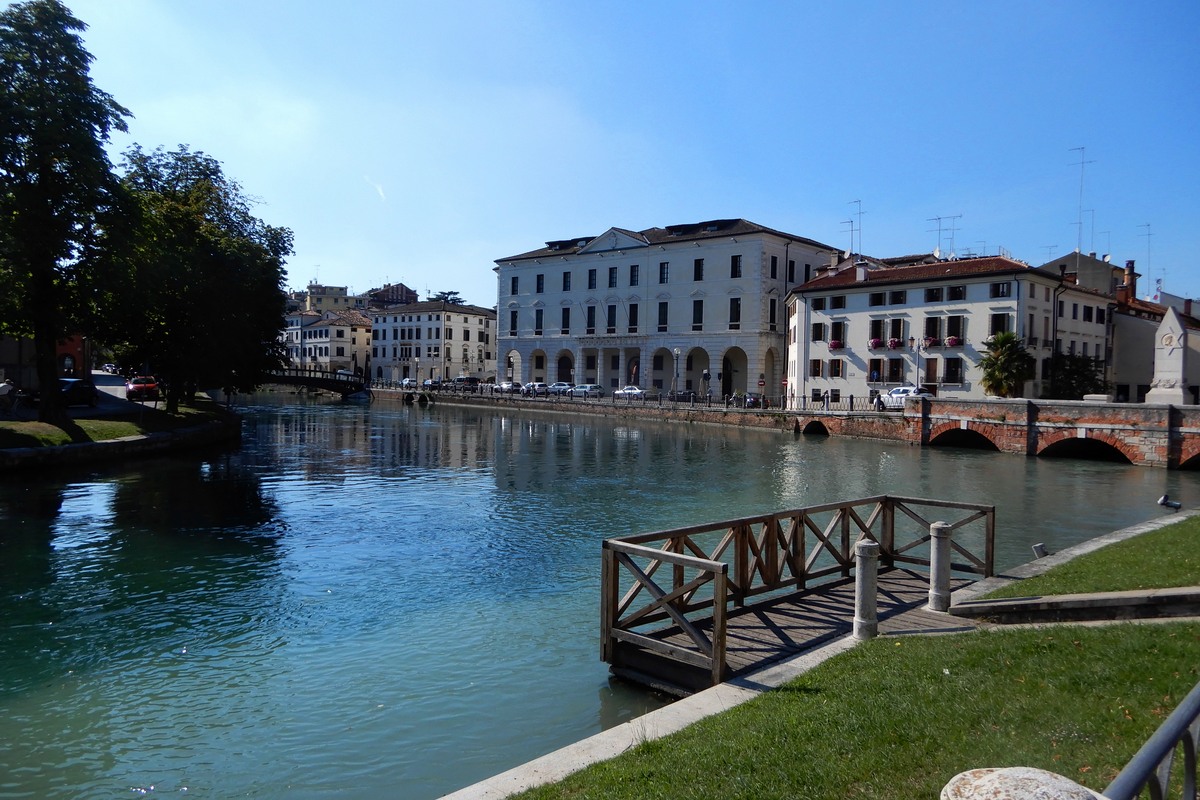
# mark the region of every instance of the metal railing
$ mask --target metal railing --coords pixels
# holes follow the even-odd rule
[[[1200,683],[1198,683],[1102,793],[1110,800],[1133,800],[1147,789],[1151,800],[1163,800],[1169,796],[1187,800],[1197,800],[1197,751],[1200,738]],[[1183,756],[1182,785],[1179,792],[1168,794],[1175,756],[1180,750]]]

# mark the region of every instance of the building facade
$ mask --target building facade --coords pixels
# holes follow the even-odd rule
[[[787,404],[791,407],[827,398],[834,403],[852,396],[865,400],[898,386],[918,385],[938,395],[966,399],[985,398],[980,365],[991,336],[1000,332],[1015,332],[1038,362],[1037,376],[1026,385],[1024,396],[1038,397],[1049,380],[1053,352],[1072,353],[1107,362],[1112,299],[1098,290],[1077,286],[1058,273],[997,256],[954,260],[923,258],[904,266],[858,256],[825,269],[789,294],[787,307],[789,348]]]
[[[434,301],[425,301],[372,310],[371,355],[373,366],[372,379],[396,382],[406,378],[444,380],[462,376],[475,376],[482,382],[495,382],[497,378],[495,340],[496,311],[483,307]]]
[[[292,361],[292,366],[326,372],[347,371],[357,375],[366,375],[369,367],[371,320],[360,312],[350,309],[338,311],[327,311],[322,314],[293,314],[288,316],[289,327],[285,332],[285,338],[291,340],[293,333],[298,333],[297,355]],[[292,331],[292,320],[302,325],[298,331]],[[288,346],[290,355],[294,343],[289,341]]]
[[[786,323],[784,302],[788,289],[807,279],[817,264],[828,263],[837,249],[806,238],[773,230],[739,218],[635,231],[613,228],[598,236],[547,242],[544,248],[497,260],[498,294],[497,319],[501,380],[594,383],[610,389],[629,384],[645,388],[689,390],[727,396],[779,385],[785,374]]]

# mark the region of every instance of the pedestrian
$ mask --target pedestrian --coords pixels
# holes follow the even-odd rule
[[[15,407],[16,393],[15,386],[11,379],[5,379],[0,385],[0,408],[2,408],[7,412],[11,413]]]

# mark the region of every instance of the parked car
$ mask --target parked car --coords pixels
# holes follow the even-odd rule
[[[450,386],[451,389],[456,392],[465,392],[474,393],[479,390],[480,380],[477,376],[460,376],[454,378]]]
[[[400,388],[405,389],[414,389],[418,388],[418,381],[414,378],[405,378],[400,381]]]
[[[136,376],[129,379],[126,383],[126,399],[131,400],[159,400],[160,391],[157,379],[152,376]]]
[[[442,380],[434,378],[424,379],[423,385],[425,389],[431,389],[429,390],[440,389],[442,386]]]
[[[567,395],[574,386],[572,383],[559,381],[552,384],[548,387],[549,393],[553,395]]]
[[[677,390],[668,392],[666,396],[667,400],[674,402],[694,402],[697,398],[697,393],[692,390]]]
[[[646,390],[634,385],[627,385],[613,392],[614,399],[644,399],[648,396]]]
[[[59,389],[65,406],[84,405],[94,407],[98,404],[99,393],[94,384],[86,380],[74,378],[59,378]]]
[[[603,397],[604,393],[603,386],[596,384],[580,384],[571,388],[569,392],[570,396],[575,397],[582,397],[586,398],[593,397]]]
[[[529,382],[523,387],[522,394],[528,396],[549,396],[549,386],[543,382]]]
[[[908,398],[913,397],[933,397],[933,393],[921,387],[911,386],[903,386],[894,388],[885,394],[878,395],[875,402],[876,408],[881,410],[886,409],[903,409]]]
[[[495,385],[493,391],[497,393],[512,394],[519,392],[522,388],[519,383],[516,383],[512,381],[504,381]]]

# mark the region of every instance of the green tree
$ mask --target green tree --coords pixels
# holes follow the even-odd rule
[[[125,153],[124,184],[137,209],[135,231],[127,250],[132,276],[125,289],[130,314],[120,319],[124,356],[145,365],[167,384],[167,410],[174,411],[200,388],[219,388],[249,391],[261,383],[265,372],[285,364],[285,348],[281,341],[285,313],[284,260],[293,251],[291,230],[267,225],[253,215],[239,184],[225,176],[219,161],[183,146],[170,153],[161,148],[149,153],[136,146]]]
[[[1098,359],[1075,354],[1060,353],[1053,354],[1050,365],[1051,375],[1048,388],[1045,393],[1045,397],[1052,399],[1080,400],[1087,394],[1101,394],[1106,392],[1108,388],[1102,362]]]
[[[458,291],[440,291],[429,297],[429,301],[437,302],[439,301],[454,305],[463,305],[464,302]]]
[[[1036,361],[1025,349],[1023,342],[1015,333],[1006,331],[993,335],[987,346],[988,352],[981,360],[980,365],[983,372],[981,383],[987,393],[1001,397],[1015,397],[1021,394],[1026,381],[1030,380],[1036,375]]]
[[[85,323],[100,311],[93,306],[99,295],[93,273],[105,213],[113,208],[117,183],[104,147],[112,130],[125,130],[129,112],[93,85],[88,72],[92,59],[78,34],[87,28],[59,0],[31,0],[0,11],[0,287],[0,333],[33,337],[39,385],[44,388],[57,386],[56,344],[68,334],[84,331]],[[39,419],[59,423],[66,417],[57,391],[43,391]]]

